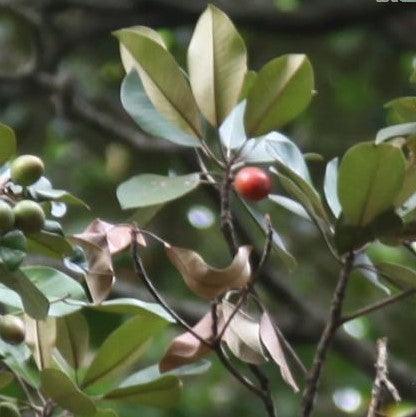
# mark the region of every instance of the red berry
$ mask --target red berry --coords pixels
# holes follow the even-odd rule
[[[271,180],[267,173],[263,170],[259,168],[255,167],[244,167],[236,174],[234,182],[234,186],[238,193],[248,200],[257,201],[261,200],[266,197],[270,193],[272,185]]]

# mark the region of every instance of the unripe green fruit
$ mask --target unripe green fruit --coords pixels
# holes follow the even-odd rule
[[[0,403],[0,417],[20,417],[21,414],[20,413],[18,409],[14,404],[8,403],[2,402],[4,403]]]
[[[15,222],[15,218],[13,210],[10,206],[9,204],[2,200],[0,200],[0,232],[4,232],[9,230],[13,228]]]
[[[15,217],[15,221],[16,227],[26,233],[35,233],[40,231],[44,224],[45,220],[45,214],[41,206],[37,203],[33,201],[29,200],[23,200],[18,202],[13,209]]]
[[[16,316],[8,315],[0,317],[0,336],[2,340],[8,343],[15,345],[22,343],[25,339],[25,326],[22,320]]]
[[[11,165],[11,178],[14,183],[24,186],[29,186],[38,181],[44,172],[44,166],[43,162],[39,157],[32,155],[22,155],[14,160]]]

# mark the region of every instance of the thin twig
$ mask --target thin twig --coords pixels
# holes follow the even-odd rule
[[[386,388],[396,402],[401,400],[399,393],[388,377],[387,358],[388,358],[387,349],[387,338],[382,338],[377,341],[377,350],[378,352],[376,364],[376,375],[373,386],[372,395],[367,417],[379,417],[379,410],[382,404],[383,388]]]
[[[386,298],[366,307],[364,307],[350,314],[346,315],[340,319],[339,325],[342,325],[350,321],[355,319],[369,314],[378,310],[382,309],[387,306],[395,303],[413,295],[416,293],[416,289],[409,289],[393,296]]]
[[[351,251],[347,256],[344,264],[340,272],[338,282],[332,298],[330,314],[323,332],[317,347],[312,366],[308,375],[302,401],[302,417],[309,417],[313,411],[314,403],[323,366],[328,352],[336,333],[341,316],[343,303],[345,296],[348,280],[353,267],[355,254]]]

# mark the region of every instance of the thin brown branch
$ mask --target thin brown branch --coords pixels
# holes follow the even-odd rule
[[[401,400],[398,391],[390,381],[388,377],[387,358],[388,358],[387,349],[387,338],[382,338],[377,341],[377,360],[375,366],[376,370],[376,374],[373,386],[371,400],[367,415],[367,417],[378,417],[380,408],[382,404],[383,394],[383,388],[386,388],[396,402]]]
[[[320,338],[315,354],[312,366],[308,375],[302,401],[302,417],[309,417],[312,413],[316,395],[322,370],[326,360],[327,354],[335,336],[342,311],[343,304],[349,277],[353,267],[354,257],[354,253],[350,252],[347,256],[344,264],[340,272],[338,282],[332,298],[330,314]]]
[[[379,310],[385,308],[385,307],[398,302],[415,294],[416,293],[416,289],[409,289],[393,296],[386,298],[371,305],[362,308],[356,311],[341,318],[339,325],[342,325],[350,321],[360,317],[365,316],[371,313]]]

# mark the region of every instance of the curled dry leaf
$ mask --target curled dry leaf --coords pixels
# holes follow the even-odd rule
[[[300,391],[295,381],[285,357],[285,354],[273,324],[268,314],[264,312],[261,319],[260,324],[260,337],[263,344],[266,349],[275,363],[279,366],[282,377],[285,382],[292,387],[295,392]]]
[[[159,368],[162,373],[197,361],[208,354],[210,352],[210,348],[199,340],[190,332],[185,333],[180,335],[173,340],[166,353],[159,364]],[[213,323],[211,312],[209,312],[193,327],[193,331],[203,339],[209,341],[212,339],[213,335],[212,331]],[[220,328],[222,323],[218,323]]]
[[[92,299],[95,304],[99,304],[106,299],[111,291],[115,279],[112,261],[112,255],[116,254],[127,248],[131,242],[131,236],[132,226],[128,225],[115,225],[105,222],[100,219],[95,219],[84,231],[83,233],[74,235],[69,240],[79,245],[85,250],[88,263],[89,269],[85,277]],[[137,242],[145,247],[146,243],[141,234],[137,232]]]
[[[229,323],[226,329],[224,333],[223,340],[234,355],[244,362],[254,364],[260,364],[265,362],[266,358],[263,351],[263,347],[260,338],[260,325],[249,315],[240,309],[237,312],[233,317],[230,322],[229,321],[236,307],[234,304],[226,300],[222,300],[221,309],[224,323]]]
[[[251,267],[249,258],[252,249],[251,246],[241,246],[238,251],[231,264],[224,269],[220,269],[209,266],[199,254],[191,250],[168,245],[165,246],[167,255],[171,261],[181,274],[189,288],[197,295],[205,299],[212,299],[228,290],[242,288],[249,282],[251,275]]]

